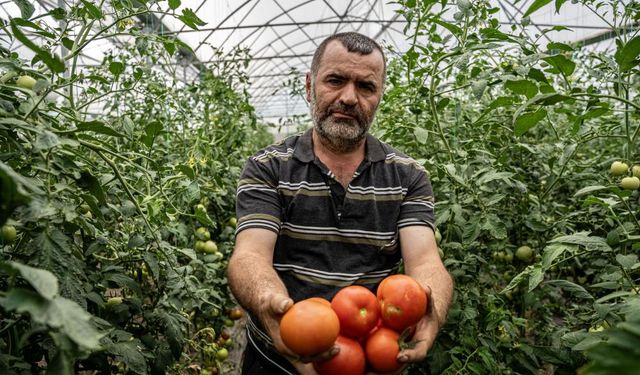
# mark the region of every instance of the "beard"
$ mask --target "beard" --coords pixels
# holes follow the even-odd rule
[[[375,107],[370,116],[355,106],[349,106],[340,102],[334,103],[323,109],[318,104],[314,93],[313,92],[311,104],[311,114],[314,126],[323,144],[335,153],[346,153],[355,150],[365,137],[373,121],[375,114]],[[331,116],[334,112],[339,112],[350,116],[353,118],[335,118]]]

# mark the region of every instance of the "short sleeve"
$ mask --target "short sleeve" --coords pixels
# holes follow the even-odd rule
[[[236,230],[236,234],[243,230],[250,228],[261,228],[270,230],[276,233],[279,233],[281,222],[281,204],[277,187],[278,183],[278,179],[275,172],[275,167],[272,162],[264,162],[255,157],[251,157],[247,162],[241,174],[236,193],[236,215],[238,219],[238,224]]]
[[[422,168],[416,168],[410,180],[406,195],[401,205],[399,218],[397,226],[399,228],[416,225],[428,226],[435,230],[434,201],[432,186],[427,172]]]

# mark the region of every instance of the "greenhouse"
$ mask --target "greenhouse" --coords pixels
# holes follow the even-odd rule
[[[635,0],[348,0],[171,0],[165,1],[11,0],[0,3],[0,374],[378,374],[639,374],[640,368],[640,3]]]

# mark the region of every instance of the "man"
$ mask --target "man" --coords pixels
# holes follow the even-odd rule
[[[228,267],[229,284],[235,297],[251,314],[248,324],[248,342],[242,374],[316,374],[311,364],[306,363],[284,346],[279,336],[279,319],[295,301],[315,296],[331,299],[338,290],[347,285],[360,284],[374,291],[383,278],[398,271],[401,259],[405,272],[431,291],[431,309],[419,323],[414,338],[419,343],[412,349],[406,349],[399,353],[398,360],[404,363],[423,361],[446,317],[452,293],[452,281],[439,256],[434,236],[433,198],[428,175],[419,164],[371,136],[368,131],[383,93],[386,63],[382,49],[374,40],[356,33],[344,33],[331,36],[320,45],[314,55],[310,72],[306,77],[306,90],[314,126],[304,134],[288,138],[278,145],[267,147],[248,160],[238,185],[236,245]],[[335,347],[326,356],[337,353]]]

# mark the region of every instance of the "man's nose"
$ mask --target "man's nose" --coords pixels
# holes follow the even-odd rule
[[[344,85],[339,100],[346,105],[351,106],[356,105],[358,101],[355,84],[351,83],[347,83],[349,84]]]

